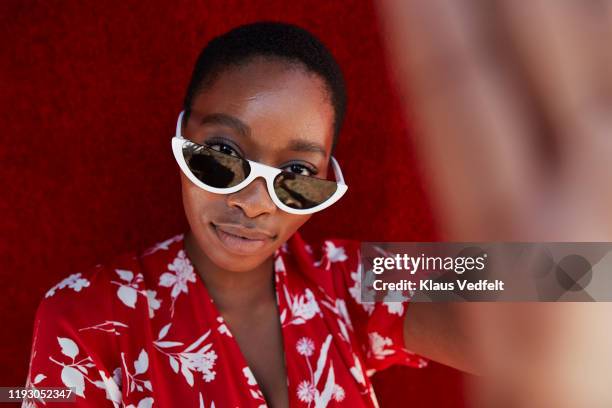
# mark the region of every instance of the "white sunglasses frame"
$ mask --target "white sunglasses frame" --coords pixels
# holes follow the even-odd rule
[[[282,170],[277,168],[253,161],[245,159],[250,165],[251,170],[247,178],[235,186],[227,188],[218,188],[207,185],[199,180],[190,170],[186,162],[182,151],[184,143],[188,141],[195,143],[182,136],[181,128],[184,111],[181,111],[178,117],[175,135],[172,139],[172,148],[175,159],[177,163],[183,172],[193,184],[209,192],[220,194],[230,194],[239,191],[248,185],[258,177],[263,177],[266,181],[267,190],[270,197],[276,206],[285,212],[298,215],[311,214],[322,210],[330,206],[339,200],[346,192],[348,187],[345,183],[339,164],[333,156],[330,157],[332,166],[336,180],[337,188],[335,192],[325,201],[317,206],[306,209],[295,209],[283,204],[277,196],[274,190],[274,179]]]

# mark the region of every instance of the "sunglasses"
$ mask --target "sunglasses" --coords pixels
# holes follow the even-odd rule
[[[266,184],[270,197],[277,207],[288,213],[295,214],[311,214],[329,207],[340,199],[345,193],[348,187],[345,183],[339,165],[332,155],[331,162],[336,181],[302,175],[224,153],[213,149],[205,145],[197,144],[182,136],[181,127],[184,111],[179,114],[176,127],[176,133],[172,140],[172,147],[175,159],[183,172],[193,184],[209,192],[220,194],[231,194],[244,188],[257,178],[262,177],[266,180]]]

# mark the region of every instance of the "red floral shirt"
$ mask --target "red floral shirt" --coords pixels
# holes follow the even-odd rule
[[[235,340],[186,254],[182,233],[137,254],[124,254],[108,265],[99,265],[88,272],[72,274],[47,292],[37,311],[27,386],[33,388],[46,387],[74,387],[77,400],[64,406],[165,407],[266,407],[264,397]],[[423,367],[427,361],[403,348],[403,319],[407,303],[359,303],[360,287],[359,242],[345,240],[325,240],[321,246],[311,247],[297,233],[274,254],[275,290],[282,328],[290,406],[295,407],[325,407],[329,406],[376,407],[377,402],[368,376],[393,364]],[[44,406],[41,401],[34,400],[22,406]]]

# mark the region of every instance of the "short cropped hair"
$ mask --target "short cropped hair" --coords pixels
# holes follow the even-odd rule
[[[185,121],[189,118],[194,98],[202,91],[212,84],[221,71],[228,67],[242,65],[259,56],[284,60],[290,63],[297,63],[307,70],[319,76],[326,84],[334,111],[334,121],[333,125],[334,135],[332,147],[332,152],[336,145],[345,115],[347,99],[345,83],[340,67],[330,52],[319,39],[304,29],[292,24],[277,22],[257,22],[240,26],[212,39],[203,49],[196,60],[193,72],[184,99]]]

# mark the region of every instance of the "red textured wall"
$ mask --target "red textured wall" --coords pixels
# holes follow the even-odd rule
[[[3,142],[0,152],[1,219],[0,316],[4,325],[0,353],[0,386],[21,385],[25,380],[35,307],[46,290],[65,275],[108,260],[123,251],[154,243],[186,228],[180,200],[178,171],[172,157],[169,141],[195,57],[209,38],[239,24],[261,19],[275,19],[299,24],[319,35],[336,56],[346,76],[350,98],[347,118],[337,154],[350,187],[348,195],[337,205],[313,218],[303,232],[308,236],[334,235],[366,240],[436,240],[436,232],[415,164],[416,158],[387,74],[373,6],[367,1],[155,1],[48,1],[4,0],[0,2],[0,134]],[[435,364],[426,370],[391,368],[374,379],[383,407],[464,407],[460,375],[455,371]]]

